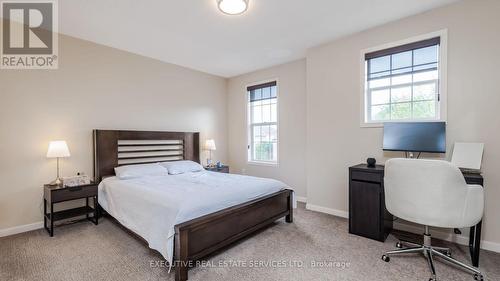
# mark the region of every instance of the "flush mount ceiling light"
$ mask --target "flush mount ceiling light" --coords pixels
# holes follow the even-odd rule
[[[226,14],[231,15],[238,15],[244,13],[247,9],[249,0],[217,0],[218,7],[220,11]]]

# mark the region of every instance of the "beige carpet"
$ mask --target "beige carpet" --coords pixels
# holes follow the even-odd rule
[[[347,220],[305,210],[302,204],[296,211],[294,224],[287,224],[282,221],[234,245],[214,256],[207,259],[205,264],[189,271],[189,280],[357,280],[427,280],[430,276],[425,259],[417,255],[393,257],[390,263],[383,262],[380,258],[384,251],[393,249],[396,239],[392,235],[383,243],[348,234]],[[0,280],[59,280],[63,281],[92,280],[174,280],[174,273],[167,273],[167,268],[162,267],[161,256],[147,247],[109,219],[103,219],[99,225],[95,226],[89,222],[84,222],[63,226],[55,230],[55,237],[50,238],[44,229],[8,237],[0,238]],[[484,273],[486,280],[500,280],[500,255],[483,250],[480,261],[480,268]],[[438,280],[474,280],[471,275],[453,267],[437,261]],[[454,257],[470,263],[466,248],[452,245]]]

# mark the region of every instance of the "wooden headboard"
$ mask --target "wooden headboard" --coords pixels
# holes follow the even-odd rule
[[[93,130],[94,150],[94,176],[96,182],[100,182],[104,177],[115,175],[114,168],[121,165],[149,163],[183,160],[191,160],[200,163],[199,132],[172,132],[150,131],[99,130]]]

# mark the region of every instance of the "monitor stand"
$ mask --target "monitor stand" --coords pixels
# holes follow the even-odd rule
[[[406,151],[405,154],[405,158],[413,159],[417,158],[418,159],[420,155],[420,153],[418,153],[417,157],[415,157],[414,152],[410,152]]]

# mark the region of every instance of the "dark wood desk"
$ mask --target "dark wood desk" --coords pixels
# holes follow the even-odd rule
[[[349,168],[349,232],[358,235],[384,242],[393,227],[393,216],[387,211],[385,207],[384,184],[383,180],[384,176],[384,165],[377,165],[373,168],[369,168],[366,164],[359,164]],[[469,245],[470,253],[473,266],[478,267],[479,261],[481,230],[482,220],[478,224],[470,228]],[[481,175],[463,173],[467,184],[477,184],[483,186],[484,179]]]

